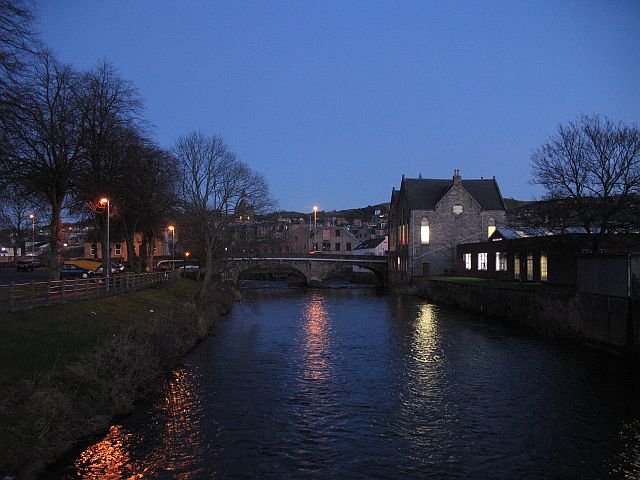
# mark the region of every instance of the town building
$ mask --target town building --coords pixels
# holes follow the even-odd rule
[[[328,225],[320,228],[316,228],[316,231],[311,232],[311,236],[310,241],[314,250],[327,253],[348,254],[361,242],[347,227]]]
[[[485,240],[492,234],[496,227],[505,223],[505,206],[496,179],[482,179],[463,180],[459,170],[455,170],[452,179],[402,178],[400,189],[392,191],[389,219],[389,278],[392,283],[409,283],[419,277],[426,277],[456,271],[456,245],[463,243]]]
[[[515,228],[499,227],[488,241],[463,244],[457,246],[457,274],[462,275],[506,281],[529,282],[543,282],[548,284],[574,286],[577,282],[577,261],[582,256],[628,254],[640,250],[640,234],[611,234],[600,237],[594,252],[595,235],[586,233],[583,227],[574,227],[562,229],[571,233],[563,233],[558,229],[530,228],[519,227]]]

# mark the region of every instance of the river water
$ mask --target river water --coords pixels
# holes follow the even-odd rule
[[[370,289],[247,291],[231,315],[217,323],[212,332],[165,381],[162,391],[127,417],[114,423],[106,436],[47,473],[46,478],[85,479],[156,478],[165,479],[266,478],[360,478],[493,478],[497,479],[550,478],[640,478],[640,382],[615,359],[525,333],[452,308],[436,306],[412,297],[382,295]]]

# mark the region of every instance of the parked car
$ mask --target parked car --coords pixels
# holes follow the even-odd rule
[[[110,264],[110,274],[114,274],[123,271],[125,268],[124,264],[120,263],[112,262]],[[103,266],[100,266],[99,268],[95,270],[95,273],[102,274],[104,270]]]
[[[16,267],[17,271],[32,271],[36,268],[40,266],[40,262],[36,259],[30,258],[26,259],[21,259],[16,262]]]
[[[62,267],[60,273],[60,278],[81,278],[85,279],[90,277],[96,274],[96,272],[92,270],[70,263],[65,263]]]

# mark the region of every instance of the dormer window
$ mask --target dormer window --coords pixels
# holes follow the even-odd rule
[[[463,213],[463,206],[460,204],[456,204],[454,205],[453,206],[453,213],[457,215]]]

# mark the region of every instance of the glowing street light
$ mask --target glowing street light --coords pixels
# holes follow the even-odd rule
[[[318,207],[316,206],[313,207],[314,215],[314,240],[315,246],[314,250],[315,250],[319,249],[317,247],[318,242],[317,241],[317,215]]]
[[[169,225],[171,226],[168,226],[168,230],[171,232],[172,238],[172,270],[176,269],[175,268],[175,228],[173,225]]]
[[[107,251],[105,271],[106,275],[106,291],[109,292],[109,284],[110,262],[110,233],[109,229],[110,225],[110,199],[104,197],[99,200],[100,205],[104,207],[106,204],[107,212],[107,235],[106,241]]]
[[[35,256],[35,216],[32,212],[29,216],[32,222],[32,256]]]

